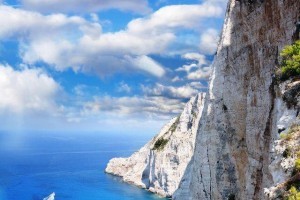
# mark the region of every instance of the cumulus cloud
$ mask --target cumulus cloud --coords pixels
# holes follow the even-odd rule
[[[205,86],[200,82],[190,82],[189,85],[194,88],[199,90],[202,89],[207,89],[207,86]]]
[[[209,29],[203,33],[200,37],[200,51],[208,54],[212,54],[216,52],[217,46],[219,39],[219,34],[217,30],[213,29]]]
[[[42,0],[44,1],[36,0],[21,0],[22,5],[26,8],[32,10],[36,10],[36,11],[49,13],[50,12],[77,12],[82,13],[95,12],[110,9],[117,9],[123,11],[130,11],[142,14],[149,13],[151,10],[148,5],[147,0],[121,0],[123,1],[115,0]]]
[[[131,87],[127,84],[125,82],[121,82],[119,85],[118,89],[116,90],[119,92],[123,92],[130,93],[131,91]]]
[[[42,71],[37,69],[30,69],[16,70],[11,67],[7,65],[0,65],[0,89],[1,93],[0,104],[0,113],[5,113],[7,112],[19,114],[23,114],[37,112],[47,112],[54,111],[57,107],[55,102],[55,98],[59,91],[61,87],[54,80]]]
[[[198,53],[188,53],[181,56],[185,59],[193,61],[192,63],[185,65],[175,70],[179,72],[182,71],[186,72],[187,74],[186,78],[189,80],[198,80],[205,79],[209,78],[209,77],[211,73],[211,67],[206,59],[206,56]]]
[[[189,73],[188,72],[187,79],[192,80],[208,79],[211,73],[211,66],[205,66],[207,67],[203,67],[195,71]]]
[[[206,64],[207,64],[206,58],[205,55],[204,55],[197,53],[187,53],[185,54],[181,57],[188,60],[197,61],[194,63],[192,63],[188,65],[184,65],[181,67],[175,70],[178,71],[184,71],[188,73],[192,71],[194,69],[196,69]]]
[[[222,8],[208,3],[205,3],[200,5],[172,5],[163,7],[151,15],[147,18],[142,18],[136,19],[132,21],[128,24],[128,29],[131,31],[143,33],[144,32],[155,31],[159,32],[164,30],[167,28],[173,28],[171,29],[182,27],[192,29],[199,27],[199,21],[206,18],[216,17],[220,17],[222,14]]]
[[[166,86],[158,83],[153,87],[142,86],[142,88],[143,92],[150,96],[161,96],[166,97],[172,99],[189,99],[194,96],[199,92],[197,89],[192,86],[188,84],[181,86],[177,87],[173,86]]]
[[[165,73],[165,71],[163,67],[158,63],[156,62],[151,58],[147,56],[141,56],[134,58],[128,57],[129,62],[132,63],[135,67],[147,72],[153,75],[158,77],[162,77]]]
[[[176,77],[172,78],[173,79],[170,81],[175,82],[183,81],[183,79],[178,76],[174,76]]]
[[[113,115],[120,115],[127,116],[125,115],[135,116],[139,116],[143,115],[147,117],[153,117],[158,118],[177,114],[181,112],[183,108],[184,104],[179,100],[175,99],[171,99],[164,97],[137,97],[139,96],[131,97],[122,97],[118,98],[109,96],[105,96],[103,97],[96,97],[93,101],[85,102],[83,105],[82,116],[87,115],[87,116],[100,114],[101,113],[109,113]]]
[[[27,11],[20,9],[13,8],[9,6],[2,5],[0,8],[0,24],[1,22],[0,37],[1,39],[14,38],[27,40],[44,39],[49,38],[53,39],[58,39],[62,36],[70,38],[70,37],[74,36],[75,32],[81,31],[84,34],[91,36],[99,35],[101,31],[101,26],[95,23],[91,23],[80,17],[75,16],[69,17],[62,14],[42,15],[38,13],[34,12]]]
[[[164,55],[168,53],[168,49],[172,43],[176,38],[176,32],[183,29],[197,29],[199,23],[202,19],[221,16],[222,8],[210,3],[206,3],[199,5],[177,5],[167,6],[160,9],[152,14],[145,17],[132,20],[125,29],[117,32],[107,33],[102,33],[102,28],[94,15],[92,22],[80,17],[72,16],[70,17],[62,14],[42,15],[36,12],[28,11],[17,9],[7,6],[0,6],[0,21],[1,25],[0,34],[0,38],[5,39],[18,39],[21,43],[20,54],[24,62],[30,64],[34,64],[41,61],[46,63],[61,71],[71,68],[75,71],[91,73],[95,73],[101,76],[117,72],[139,70],[147,72],[152,75],[160,77],[164,75],[164,67],[149,57],[149,55],[156,54]]]

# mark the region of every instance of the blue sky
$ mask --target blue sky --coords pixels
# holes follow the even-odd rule
[[[0,89],[1,93],[0,106],[0,126],[2,130],[13,131],[45,130],[54,131],[113,131],[117,132],[156,131],[168,120],[178,115],[189,98],[207,89],[207,83],[211,70],[210,66],[215,52],[224,17],[226,0],[160,0],[156,1],[138,0],[21,0],[11,1],[0,0]]]

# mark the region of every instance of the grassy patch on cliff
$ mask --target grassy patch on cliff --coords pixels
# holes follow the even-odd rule
[[[153,150],[161,150],[165,147],[169,140],[170,139],[166,139],[163,137],[169,137],[171,136],[167,136],[165,135],[169,133],[170,131],[172,135],[172,133],[176,130],[178,125],[180,121],[180,116],[178,116],[175,121],[170,127],[168,131],[162,136],[158,139],[156,140],[152,149]]]
[[[288,191],[288,195],[284,198],[287,200],[300,200],[300,193],[298,189],[296,187],[292,186],[290,190]]]
[[[180,116],[178,116],[175,121],[171,126],[169,130],[171,133],[175,132],[175,130],[176,130],[178,125],[180,121]]]
[[[284,141],[289,141],[293,139],[293,135],[298,132],[300,132],[300,126],[297,124],[292,124],[287,133],[281,133],[280,136],[281,140]]]
[[[288,182],[287,188],[288,190],[285,194],[285,198],[283,199],[290,200],[300,200],[300,157],[299,157],[300,155],[298,151],[296,154],[297,159],[295,161],[294,168],[293,170],[291,179]]]
[[[162,150],[168,142],[169,140],[168,139],[160,138],[159,138],[155,143],[152,150]]]
[[[286,46],[282,51],[280,54],[281,58],[280,68],[281,69],[277,70],[276,75],[279,80],[282,81],[288,80],[290,78],[300,75],[300,40],[299,40],[297,41],[296,41],[291,45]]]
[[[285,149],[282,155],[285,159],[290,159],[294,160],[294,165],[289,168],[290,178],[287,180],[279,186],[277,191],[279,195],[277,199],[292,200],[300,200],[300,147],[299,143],[300,131],[300,125],[294,122],[286,132],[280,135],[281,139],[281,144],[285,146]]]

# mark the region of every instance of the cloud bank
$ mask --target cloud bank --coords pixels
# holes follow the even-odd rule
[[[17,114],[32,113],[44,112],[49,113],[56,110],[57,106],[55,100],[60,89],[59,84],[55,82],[52,78],[42,71],[37,69],[30,69],[14,70],[11,66],[5,65],[0,65],[0,89],[1,93],[0,104],[0,113],[13,113]]]
[[[151,9],[148,5],[147,0],[121,0],[123,1],[115,0],[42,0],[44,1],[36,0],[21,0],[21,4],[27,9],[48,13],[53,12],[74,12],[79,13],[94,12],[111,9],[117,9],[123,11],[129,11],[141,14],[150,13]]]
[[[63,71],[70,68],[77,72],[94,73],[100,76],[104,76],[112,74],[116,72],[137,71],[143,71],[151,75],[159,77],[163,76],[165,71],[163,66],[152,59],[149,55],[166,55],[170,53],[170,47],[176,38],[176,32],[180,29],[195,30],[199,30],[199,22],[207,18],[217,18],[222,16],[222,8],[206,2],[200,5],[173,5],[164,7],[145,17],[132,20],[125,29],[120,31],[103,33],[101,25],[93,21],[88,21],[84,18],[76,16],[69,16],[62,14],[43,15],[39,13],[10,7],[11,6],[0,6],[0,22],[2,26],[0,30],[0,38],[5,40],[10,39],[16,39],[21,43],[20,54],[24,63],[33,65],[39,62],[43,62],[48,64],[58,71]],[[208,51],[212,51],[209,46]]]

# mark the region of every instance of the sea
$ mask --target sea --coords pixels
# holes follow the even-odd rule
[[[156,195],[144,190],[126,183],[119,178],[105,173],[104,170],[109,160],[114,157],[125,157],[130,155],[144,145],[153,135],[110,133],[100,133],[96,132],[90,133],[67,133],[57,132],[53,133],[45,132],[18,132],[14,133],[13,132],[0,132],[0,200],[41,200],[55,191],[55,200],[165,200]]]

